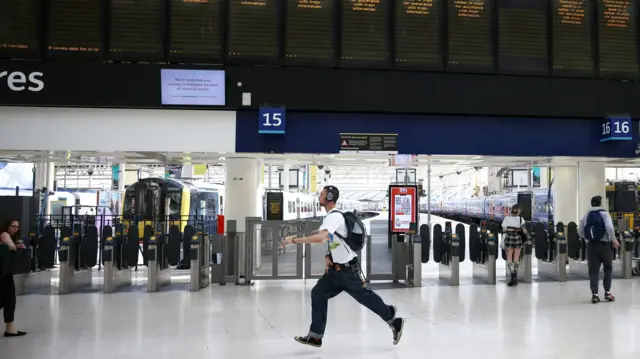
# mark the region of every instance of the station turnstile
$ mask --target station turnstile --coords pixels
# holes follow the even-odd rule
[[[496,262],[498,250],[498,243],[496,234],[488,231],[484,221],[479,232],[476,224],[470,224],[469,235],[470,258],[473,263],[473,278],[482,280],[490,284],[496,284]]]
[[[457,224],[455,233],[452,233],[451,222],[447,221],[445,224],[445,232],[443,233],[438,223],[434,227],[434,255],[435,261],[439,263],[439,278],[448,282],[452,286],[459,286],[460,282],[460,269],[459,271],[460,262],[464,261],[465,241],[465,229],[463,224]]]
[[[210,285],[210,248],[209,237],[201,231],[196,232],[195,228],[191,225],[187,225],[184,230],[184,235],[183,240],[187,240],[190,239],[190,251],[189,255],[190,263],[190,291],[197,291]]]
[[[568,254],[567,253],[567,241],[564,232],[557,232],[551,240],[550,244],[552,247],[550,258],[546,259],[538,259],[538,273],[539,275],[548,277],[560,282],[564,282],[568,280],[567,269]],[[538,243],[537,239],[535,243]]]
[[[92,269],[88,268],[75,271],[76,246],[71,242],[70,231],[67,227],[62,229],[63,234],[58,254],[60,264],[59,267],[59,294],[67,294],[81,288],[91,287],[92,282]]]

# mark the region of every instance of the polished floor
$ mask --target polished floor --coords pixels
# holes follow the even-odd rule
[[[214,285],[199,292],[171,291],[157,293],[127,292],[112,294],[88,293],[64,295],[28,295],[18,298],[17,323],[30,334],[22,338],[0,338],[0,357],[13,359],[50,358],[223,358],[227,359],[274,358],[391,358],[582,359],[587,358],[620,359],[638,358],[640,351],[640,279],[614,281],[617,302],[590,304],[587,281],[571,281],[566,283],[544,282],[510,288],[503,285],[468,285],[457,287],[434,285],[418,288],[379,289],[378,293],[387,301],[398,306],[400,314],[407,318],[403,338],[398,346],[393,346],[391,332],[385,323],[344,293],[330,302],[328,326],[324,346],[320,348],[305,347],[293,341],[292,336],[306,333],[310,320],[310,289],[315,281],[262,281],[251,287]]]

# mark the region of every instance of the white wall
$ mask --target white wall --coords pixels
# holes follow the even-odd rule
[[[103,151],[107,152],[120,151],[207,152],[235,152],[236,120],[236,111],[174,110],[102,109],[22,107],[0,107],[0,123],[5,135],[0,143],[0,150],[8,150]]]

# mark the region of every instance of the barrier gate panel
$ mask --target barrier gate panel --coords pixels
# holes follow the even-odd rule
[[[328,249],[328,245],[325,241],[324,243],[315,243],[305,244],[304,264],[305,264],[304,278],[319,278],[324,274],[325,268],[325,259]],[[306,220],[299,222],[298,230],[298,237],[308,236],[318,230],[322,222],[318,220]]]
[[[299,225],[298,221],[248,221],[248,226],[247,231],[249,235],[245,237],[246,241],[250,246],[254,246],[254,255],[252,259],[252,274],[253,279],[303,279],[303,244],[294,244],[284,245],[284,237],[291,236],[297,237]]]

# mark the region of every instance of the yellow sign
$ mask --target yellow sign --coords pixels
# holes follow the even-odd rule
[[[193,175],[196,176],[205,176],[207,171],[207,166],[204,164],[193,164]]]
[[[317,168],[314,164],[309,167],[309,179],[310,183],[309,190],[310,193],[316,193],[317,187]]]
[[[113,237],[108,237],[107,236],[106,241],[110,242],[113,241]]]

